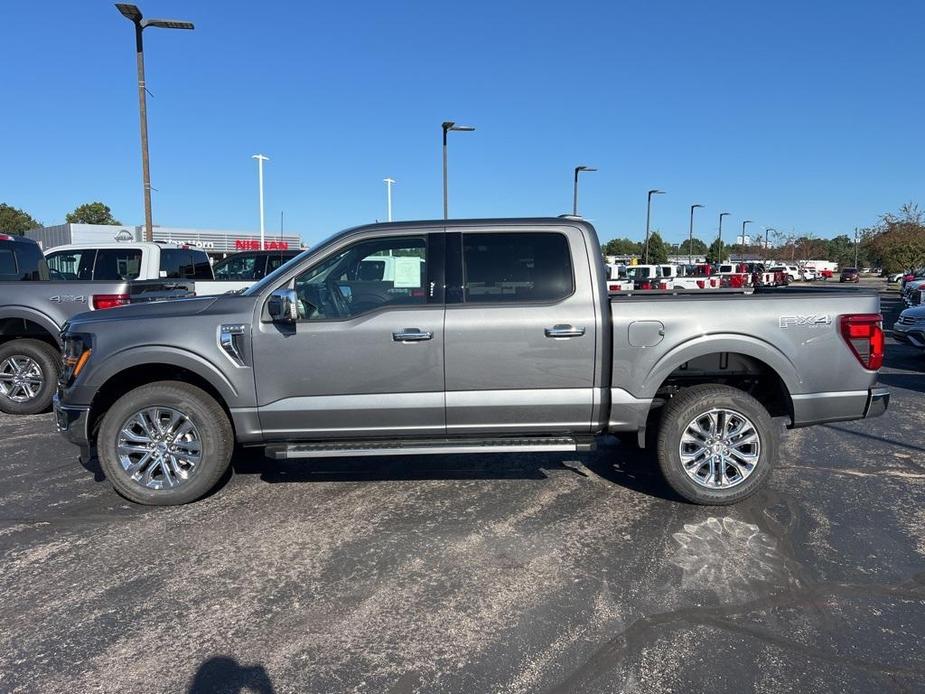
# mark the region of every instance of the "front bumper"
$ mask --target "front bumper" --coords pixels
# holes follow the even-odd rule
[[[916,347],[920,349],[925,349],[925,328],[919,325],[907,325],[896,323],[893,327],[892,334],[893,338],[899,341]]]
[[[83,448],[89,446],[89,429],[90,411],[89,407],[64,406],[60,402],[57,393],[53,400],[53,404],[56,422],[56,429],[70,442]]]

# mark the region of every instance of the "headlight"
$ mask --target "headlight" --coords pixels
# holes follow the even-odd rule
[[[92,353],[90,336],[81,334],[69,334],[64,337],[62,382],[66,385],[73,381],[84,368]]]

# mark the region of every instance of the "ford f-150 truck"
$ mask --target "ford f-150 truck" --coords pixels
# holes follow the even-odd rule
[[[144,281],[127,279],[117,273],[127,270],[126,257],[118,251],[94,253],[94,261],[89,267],[100,269],[101,280],[65,280],[58,270],[50,270],[37,243],[24,237],[0,234],[0,412],[15,414],[34,414],[50,408],[61,366],[59,334],[67,318],[90,309],[94,311],[130,303],[143,302],[193,295],[193,281],[157,280]]]
[[[663,476],[681,497],[702,504],[729,504],[753,494],[767,478],[778,455],[778,417],[792,427],[879,415],[887,408],[889,393],[876,384],[884,347],[878,294],[861,290],[682,291],[609,296],[596,230],[580,217],[532,219],[407,222],[358,227],[340,233],[285,264],[242,294],[197,298],[83,314],[70,320],[64,335],[65,365],[56,399],[57,428],[80,447],[95,446],[105,474],[122,496],[146,504],[184,504],[209,492],[227,468],[235,446],[264,446],[271,459],[423,454],[585,450],[605,433],[654,442]],[[389,258],[387,279],[370,267]]]

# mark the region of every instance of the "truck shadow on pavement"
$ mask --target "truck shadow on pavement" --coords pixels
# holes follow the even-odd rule
[[[239,451],[232,462],[235,475],[258,475],[262,481],[272,484],[285,483],[413,481],[426,480],[497,480],[516,479],[535,480],[550,479],[549,471],[567,471],[593,481],[611,484],[664,500],[681,501],[663,481],[658,471],[653,451],[640,450],[607,441],[590,453],[543,453],[521,454],[486,453],[482,455],[375,456],[351,458],[281,461],[265,458],[261,451]]]

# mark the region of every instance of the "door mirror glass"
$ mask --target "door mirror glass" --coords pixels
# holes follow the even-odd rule
[[[298,298],[294,289],[280,289],[273,292],[268,301],[267,308],[269,316],[273,322],[286,323],[295,323],[298,318]]]

